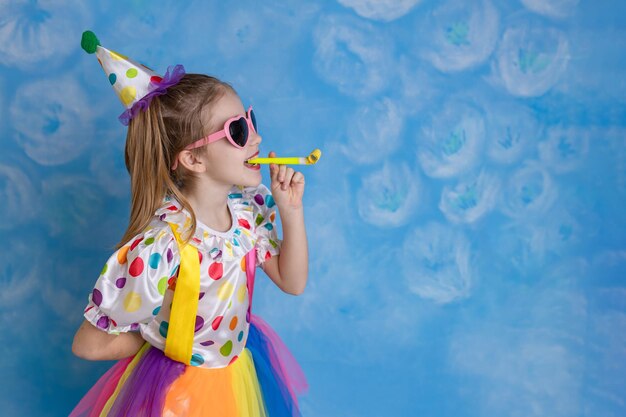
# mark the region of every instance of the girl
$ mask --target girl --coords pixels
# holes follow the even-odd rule
[[[69,417],[106,416],[220,416],[300,416],[296,395],[305,391],[308,385],[300,368],[278,336],[262,319],[251,313],[255,267],[260,265],[273,282],[286,293],[301,295],[307,282],[308,254],[302,203],[305,182],[303,174],[283,165],[270,164],[271,189],[261,184],[260,166],[245,162],[259,155],[262,141],[251,105],[246,111],[232,85],[206,75],[184,73],[183,66],[170,67],[164,77],[124,56],[102,47],[92,31],[83,33],[82,46],[88,53],[95,53],[108,78],[127,109],[119,119],[128,126],[125,160],[131,179],[131,213],[128,229],[100,273],[84,312],[85,320],[75,335],[72,349],[75,355],[90,360],[118,360],[89,391],[72,412]],[[285,238],[279,240],[276,229],[276,211],[280,213]]]

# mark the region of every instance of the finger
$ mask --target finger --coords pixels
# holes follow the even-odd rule
[[[294,172],[293,168],[288,168],[286,171],[284,180],[282,183],[282,189],[285,190],[290,186],[294,173]]]
[[[284,183],[289,184],[295,172],[293,168],[291,167],[287,167],[286,169]]]
[[[282,183],[285,179],[285,178],[287,167],[286,165],[279,165],[278,174],[278,181]]]
[[[305,179],[303,174],[300,172],[295,172],[294,176],[292,178],[292,183],[296,183],[303,184],[305,183]]]

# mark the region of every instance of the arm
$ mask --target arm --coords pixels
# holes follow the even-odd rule
[[[74,336],[72,348],[73,354],[81,358],[89,360],[119,360],[136,354],[145,342],[140,334],[134,332],[120,333],[119,335],[109,334],[104,331],[98,329],[85,319]]]
[[[308,273],[308,250],[306,233],[304,221],[303,207],[295,209],[282,209],[279,207],[280,216],[283,228],[283,238],[280,254],[272,257],[266,261],[261,265],[264,271],[281,290],[292,295],[298,295],[302,294],[306,285]]]

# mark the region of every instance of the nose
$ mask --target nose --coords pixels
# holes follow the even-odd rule
[[[261,143],[262,142],[262,138],[260,134],[251,129],[249,132],[250,138],[249,139],[250,144],[256,145]]]

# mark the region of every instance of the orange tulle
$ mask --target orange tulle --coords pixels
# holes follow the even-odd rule
[[[182,376],[175,381],[169,389],[166,396],[163,412],[163,417],[234,417],[245,416],[266,417],[267,415],[261,392],[259,387],[251,354],[248,349],[244,349],[238,359],[228,367],[212,369],[208,369],[188,366]]]

